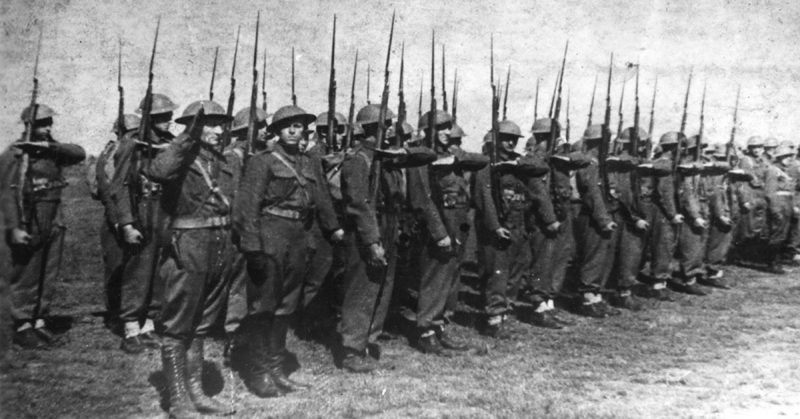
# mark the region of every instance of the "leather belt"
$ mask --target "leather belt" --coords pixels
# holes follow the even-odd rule
[[[294,220],[302,220],[306,218],[306,212],[296,210],[267,207],[263,211],[268,214],[274,215],[279,217]]]
[[[173,229],[190,229],[213,228],[226,227],[230,225],[230,218],[227,216],[218,216],[216,217],[203,218],[195,217],[179,217],[172,220],[170,227]]]

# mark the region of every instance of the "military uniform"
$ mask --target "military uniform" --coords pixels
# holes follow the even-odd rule
[[[796,264],[800,262],[800,161],[795,157],[790,162],[789,166],[784,170],[795,182],[793,214],[790,226],[789,238],[786,245],[787,256],[793,259]]]
[[[23,199],[22,208],[17,207],[12,211],[6,211],[8,230],[21,229],[31,236],[27,244],[8,241],[11,252],[11,266],[8,272],[11,300],[11,314],[18,330],[14,340],[24,347],[40,346],[29,328],[36,330],[39,340],[48,343],[53,337],[46,331],[44,320],[49,314],[54,282],[59,277],[65,228],[61,215],[60,207],[62,191],[67,184],[61,172],[64,168],[81,162],[85,157],[84,149],[77,145],[56,142],[48,133],[43,137],[32,136],[33,143],[25,146],[24,139],[16,142],[0,156],[0,166],[5,183],[11,186],[15,194],[22,188]],[[36,121],[37,126],[44,120],[52,121],[53,111],[44,105],[39,105]],[[19,185],[19,174],[23,159],[27,159],[28,165],[23,185]],[[23,121],[29,120],[29,110],[25,109],[22,116]],[[33,144],[43,144],[39,148]]]
[[[709,278],[722,278],[722,267],[727,261],[727,256],[733,240],[733,222],[734,218],[731,209],[736,207],[737,203],[731,201],[730,187],[731,177],[736,175],[729,171],[721,174],[707,174],[701,177],[706,189],[710,194],[709,207],[711,216],[706,251],[706,260]],[[724,147],[717,147],[713,156],[717,161],[726,162],[726,156]]]
[[[757,157],[750,154],[742,156],[738,167],[749,176],[749,181],[742,184],[740,192],[741,207],[743,211],[737,246],[738,254],[743,257],[756,247],[761,245],[768,238],[768,224],[767,205],[764,186],[768,164],[767,159],[764,155]],[[763,145],[758,136],[748,140],[748,148],[758,147]]]
[[[766,242],[770,269],[777,273],[783,273],[780,263],[781,252],[785,243],[789,236],[791,221],[795,209],[794,194],[797,188],[795,180],[787,173],[790,169],[787,159],[794,152],[786,147],[775,151],[775,162],[769,165],[765,174],[765,185],[764,190],[768,208],[769,234]]]

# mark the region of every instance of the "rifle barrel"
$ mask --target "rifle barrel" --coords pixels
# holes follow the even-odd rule
[[[219,48],[218,45],[215,49],[214,59],[213,62],[211,80],[209,90],[209,100],[213,101],[214,95],[214,86],[216,71]]]

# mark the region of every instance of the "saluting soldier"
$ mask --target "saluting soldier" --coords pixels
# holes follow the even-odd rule
[[[121,239],[117,233],[117,224],[110,197],[110,186],[115,172],[113,156],[119,145],[118,137],[138,129],[140,121],[138,116],[131,114],[126,114],[123,118],[123,123],[121,128],[118,119],[114,120],[112,130],[115,136],[110,139],[99,155],[95,163],[87,168],[87,180],[92,198],[100,201],[105,210],[103,219],[100,224],[100,240],[104,265],[106,306],[105,325],[116,332],[119,326],[119,314],[121,301],[121,278],[124,256]]]
[[[251,392],[260,397],[272,397],[309,386],[289,379],[284,370],[287,331],[290,317],[298,307],[304,278],[308,269],[314,269],[309,263],[312,253],[312,231],[315,216],[324,234],[334,241],[340,241],[344,233],[340,228],[327,190],[320,160],[302,153],[299,147],[315,117],[295,105],[278,108],[268,129],[279,137],[272,151],[254,155],[248,160],[236,199],[234,219],[237,233],[240,237],[240,249],[245,254],[250,279],[247,290],[248,300],[247,338],[250,349],[250,368],[245,375],[245,382]]]
[[[464,256],[464,248],[470,229],[468,214],[471,200],[469,183],[465,174],[481,169],[489,163],[488,157],[480,154],[464,152],[458,143],[451,143],[452,117],[446,112],[436,109],[434,117],[436,137],[432,139],[432,132],[429,126],[431,111],[424,113],[419,122],[419,129],[426,134],[426,144],[432,144],[438,159],[429,165],[408,170],[408,186],[412,211],[417,214],[419,230],[414,236],[412,246],[417,250],[418,260],[409,261],[418,269],[419,284],[416,311],[416,325],[418,333],[417,347],[423,352],[441,355],[445,350],[462,351],[468,349],[467,345],[455,339],[445,332],[445,309],[452,294],[457,292],[460,282],[460,266]]]
[[[162,185],[160,204],[165,215],[169,217],[169,226],[165,232],[169,244],[159,271],[164,283],[163,304],[160,319],[164,326],[161,352],[164,373],[167,379],[171,417],[188,417],[195,412],[215,414],[232,414],[234,410],[205,395],[202,386],[205,338],[224,312],[233,263],[237,255],[232,240],[230,213],[241,170],[242,160],[237,154],[229,152],[223,154],[222,127],[229,119],[223,107],[215,102],[203,100],[191,103],[175,122],[186,126],[185,131],[142,168],[142,173],[149,179]]]
[[[528,216],[533,203],[533,195],[528,186],[528,177],[541,176],[550,170],[543,161],[530,156],[521,156],[513,150],[522,134],[519,126],[508,119],[498,123],[498,148],[496,152],[498,160],[494,166],[488,165],[477,172],[475,177],[476,235],[479,245],[479,261],[483,269],[482,275],[486,285],[484,290],[487,320],[483,333],[496,338],[506,339],[511,337],[511,332],[505,324],[522,287],[524,277],[528,272],[532,258],[527,229]],[[489,149],[495,145],[488,141],[484,148]],[[493,185],[492,170],[498,183]],[[494,187],[499,187],[499,191],[493,193]],[[495,202],[495,196],[499,196],[499,202]]]
[[[549,172],[537,177],[532,175],[527,182],[533,194],[534,204],[529,218],[530,244],[533,256],[524,296],[534,307],[533,323],[541,327],[559,329],[566,325],[573,325],[572,321],[560,315],[554,304],[554,299],[562,291],[568,266],[574,255],[575,248],[570,207],[573,190],[570,180],[573,171],[590,164],[583,154],[577,151],[569,151],[568,147],[557,147],[554,155],[550,156],[547,149],[548,141],[552,139],[551,124],[556,123],[556,139],[561,135],[560,123],[549,118],[534,120],[532,136],[525,145],[527,154],[548,163]]]
[[[342,166],[341,184],[344,207],[344,217],[346,260],[343,289],[342,317],[339,329],[344,355],[342,366],[350,372],[363,373],[373,371],[378,367],[373,356],[377,357],[378,353],[367,353],[367,349],[381,331],[388,311],[393,287],[397,258],[397,245],[400,216],[407,205],[407,184],[403,168],[428,164],[436,158],[433,151],[424,147],[385,147],[378,143],[379,130],[380,106],[371,103],[360,110],[355,118],[365,133],[363,139],[359,137],[354,146],[347,154]],[[388,109],[385,116],[385,126],[390,126],[395,115]],[[380,174],[373,169],[378,159],[382,160]],[[376,180],[377,191],[370,190]],[[370,179],[371,175],[378,175],[377,179]]]
[[[155,327],[163,293],[163,284],[158,275],[157,266],[167,220],[159,202],[161,195],[161,185],[148,177],[145,172],[152,160],[167,146],[174,137],[169,131],[174,110],[178,107],[165,95],[155,93],[152,98],[150,134],[145,138],[140,138],[140,130],[132,130],[123,137],[113,156],[114,174],[110,188],[110,202],[118,233],[122,239],[124,251],[124,259],[121,277],[121,307],[119,316],[124,328],[121,349],[129,354],[141,353],[147,348],[158,348],[159,344],[155,335]],[[145,105],[143,100],[137,112],[141,112]]]
[[[62,174],[63,168],[82,162],[86,156],[83,148],[77,145],[57,142],[51,134],[55,112],[45,104],[38,104],[35,109],[27,108],[22,111],[21,118],[27,130],[31,130],[31,142],[26,142],[27,132],[22,134],[22,139],[14,142],[0,157],[0,175],[13,191],[16,199],[6,198],[8,205],[3,207],[8,235],[6,239],[11,251],[10,269],[3,270],[3,275],[9,278],[11,302],[11,314],[14,321],[14,343],[24,348],[40,348],[54,343],[55,337],[48,329],[46,322],[54,289],[54,282],[59,277],[65,228],[60,211],[62,191],[67,184]],[[27,170],[22,174],[23,166],[27,160]]]
[[[603,298],[601,293],[611,257],[612,236],[618,228],[606,204],[607,199],[604,182],[600,175],[599,166],[599,151],[600,143],[603,139],[603,125],[596,124],[587,127],[581,141],[587,155],[591,161],[589,165],[576,171],[575,177],[577,189],[580,195],[580,209],[575,220],[575,235],[577,246],[576,262],[579,282],[578,289],[583,299],[580,309],[581,314],[590,317],[602,318],[611,315],[618,315],[619,311],[609,306]]]

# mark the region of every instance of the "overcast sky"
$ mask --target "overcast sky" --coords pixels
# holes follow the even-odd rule
[[[467,147],[475,150],[490,123],[489,38],[494,33],[496,76],[504,78],[509,64],[512,70],[507,115],[528,133],[533,118],[535,82],[541,77],[539,114],[546,113],[565,42],[570,42],[565,75],[562,120],[565,116],[567,90],[571,96],[572,139],[577,139],[585,127],[594,76],[601,75],[593,120],[602,121],[609,54],[616,54],[612,84],[613,130],[617,125],[617,108],[622,83],[627,80],[623,111],[626,126],[632,124],[634,72],[625,70],[625,62],[641,63],[640,95],[643,127],[648,123],[654,79],[658,77],[655,135],[679,128],[683,98],[690,69],[694,68],[687,133],[697,132],[703,82],[708,84],[705,133],[710,142],[728,141],[737,84],[742,88],[737,139],[742,142],[751,135],[773,136],[795,140],[800,82],[800,2],[745,0],[715,1],[398,1],[190,1],[36,1],[4,0],[0,6],[2,26],[0,89],[3,99],[0,120],[6,129],[0,143],[3,148],[21,134],[20,111],[29,102],[36,40],[40,26],[45,29],[40,66],[40,101],[58,111],[53,134],[61,141],[77,142],[96,154],[111,136],[110,129],[117,112],[117,38],[123,41],[123,84],[126,90],[126,112],[134,111],[146,88],[146,72],[157,16],[163,17],[155,68],[154,90],[172,97],[183,108],[194,100],[207,98],[215,46],[221,47],[215,97],[223,105],[228,99],[231,62],[237,27],[243,25],[237,70],[236,111],[249,103],[256,10],[262,10],[258,71],[265,45],[267,50],[267,85],[270,112],[290,102],[291,46],[296,46],[298,105],[315,114],[326,109],[331,26],[334,12],[338,17],[337,49],[338,111],[347,114],[354,53],[359,50],[356,107],[366,104],[366,64],[373,65],[371,100],[379,103],[392,9],[397,11],[391,70],[390,106],[396,110],[401,41],[406,47],[405,93],[411,122],[415,125],[421,76],[424,80],[423,108],[429,108],[431,30],[436,30],[436,90],[441,107],[441,43],[446,45],[448,100],[452,103],[453,72],[459,68],[459,121],[468,134]]]

